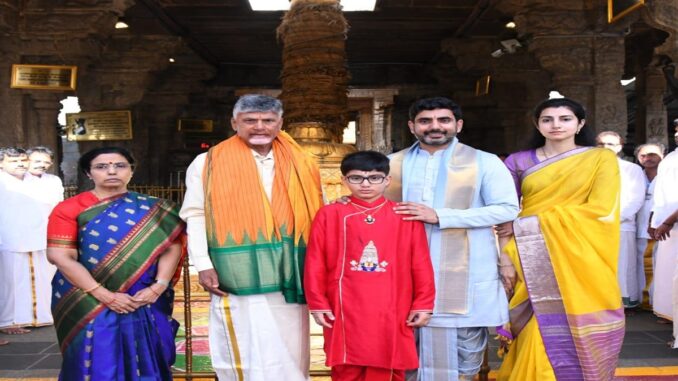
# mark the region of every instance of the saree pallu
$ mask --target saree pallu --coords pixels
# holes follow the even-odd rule
[[[624,334],[624,317],[617,277],[619,238],[619,169],[613,152],[603,149],[577,148],[528,168],[521,176],[523,200],[523,210],[514,224],[514,238],[503,249],[511,258],[518,272],[518,279],[510,304],[510,330],[514,337],[498,375],[498,380],[590,380],[601,381],[613,379],[614,373]]]
[[[175,359],[174,339],[179,324],[171,318],[174,292],[170,287],[153,303],[128,314],[115,313],[70,282],[58,271],[53,280],[53,294],[52,309],[63,358],[60,380],[171,380],[171,367]],[[89,207],[78,215],[78,261],[107,289],[132,295],[154,283],[157,271],[157,258],[181,235],[184,226],[171,202],[130,192],[116,198],[104,200]],[[178,280],[178,271],[172,282]]]

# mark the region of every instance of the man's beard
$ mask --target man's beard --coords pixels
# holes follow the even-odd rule
[[[453,139],[457,135],[451,131],[437,130],[431,130],[433,131],[428,131],[421,135],[415,135],[419,141],[432,146],[440,146],[449,144]],[[427,139],[428,135],[435,133],[444,135],[443,138],[439,138],[434,140]]]

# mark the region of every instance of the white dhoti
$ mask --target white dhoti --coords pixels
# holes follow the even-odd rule
[[[302,381],[309,380],[310,348],[308,308],[304,305],[286,303],[281,293],[269,293],[260,295],[244,296],[229,295],[223,298],[212,294],[210,308],[209,331],[209,340],[212,365],[220,381],[266,381],[271,380]]]
[[[623,302],[625,307],[637,307],[642,299],[642,291],[644,286],[639,279],[639,261],[642,261],[642,258],[638,258],[636,243],[636,233],[632,231],[621,231],[620,238],[620,243],[618,269],[618,280]],[[642,270],[642,262],[640,262],[641,268]]]
[[[655,273],[656,260],[657,242],[644,238],[637,238],[637,253],[639,260],[639,280],[643,286],[642,295],[642,308],[650,310],[653,303],[654,275]]]
[[[51,281],[57,268],[47,261],[45,250],[29,252],[20,252],[0,251],[0,328],[31,326],[41,326],[54,324],[51,312]]]
[[[678,227],[674,227],[670,232],[670,238],[664,241],[658,241],[657,246],[653,293],[653,310],[655,314],[663,318],[669,319],[673,319],[674,313],[674,305],[677,301],[675,296],[678,296],[674,291],[678,285],[678,279],[675,279],[677,267],[678,253]]]

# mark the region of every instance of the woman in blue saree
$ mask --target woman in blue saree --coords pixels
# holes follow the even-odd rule
[[[79,167],[94,183],[94,189],[68,199],[58,205],[49,217],[47,258],[59,268],[52,282],[53,289],[52,308],[59,342],[63,357],[59,380],[123,381],[142,380],[171,380],[171,367],[175,359],[174,339],[179,325],[171,316],[174,293],[172,287],[178,277],[177,267],[181,259],[184,225],[178,216],[173,202],[126,191],[133,172],[134,159],[127,150],[116,147],[103,147],[87,152],[80,158]]]

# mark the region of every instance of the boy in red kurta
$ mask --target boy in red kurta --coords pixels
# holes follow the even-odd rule
[[[420,221],[405,221],[393,211],[395,203],[382,197],[390,182],[388,157],[373,151],[362,151],[347,155],[341,163],[342,181],[352,193],[347,204],[337,203],[321,208],[314,219],[307,248],[304,279],[307,302],[315,321],[324,328],[326,364],[332,368],[332,380],[404,380],[404,370],[419,367],[413,329],[427,325],[433,310],[435,293],[433,273],[424,226]]]

